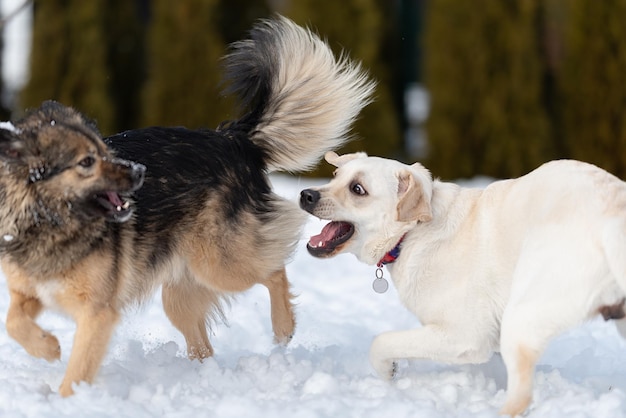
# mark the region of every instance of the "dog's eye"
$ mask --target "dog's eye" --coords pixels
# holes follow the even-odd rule
[[[91,156],[88,156],[79,161],[79,165],[85,168],[89,168],[90,167],[95,163],[95,159]]]
[[[355,194],[362,196],[367,194],[367,193],[361,184],[357,183],[353,183],[351,186],[351,191]]]

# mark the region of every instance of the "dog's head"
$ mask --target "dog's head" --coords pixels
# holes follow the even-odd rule
[[[46,101],[14,124],[6,123],[0,125],[0,171],[3,177],[2,184],[5,195],[14,192],[32,196],[38,206],[45,206],[52,216],[62,216],[60,212],[92,217],[102,217],[109,221],[124,222],[133,214],[131,204],[123,197],[142,186],[145,170],[144,166],[114,157],[104,143],[94,124],[73,109],[52,101]]]
[[[356,153],[339,156],[333,152],[326,153],[326,161],[337,167],[332,180],[326,185],[301,191],[300,207],[320,219],[331,220],[320,233],[310,238],[307,248],[311,255],[318,257],[331,257],[342,252],[354,253],[360,260],[369,264],[375,264],[395,245],[404,234],[419,222],[429,222],[432,218],[431,204],[432,190],[432,179],[429,171],[419,164],[406,165],[397,161],[374,157],[369,157],[364,153]]]

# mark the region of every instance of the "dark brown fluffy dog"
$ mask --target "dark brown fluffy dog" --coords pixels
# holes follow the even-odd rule
[[[248,113],[217,131],[156,127],[130,131],[105,139],[115,156],[139,163],[134,165],[111,156],[93,128],[75,111],[51,102],[1,131],[3,172],[0,182],[0,252],[11,295],[6,330],[33,355],[50,360],[60,358],[57,338],[39,328],[34,320],[43,307],[56,307],[72,316],[77,324],[75,341],[60,394],[71,395],[73,382],[92,381],[105,353],[113,328],[125,306],[147,299],[162,284],[164,309],[172,322],[185,336],[189,357],[203,359],[213,352],[207,333],[207,321],[221,311],[221,300],[260,283],[269,288],[272,321],[276,342],[287,343],[293,334],[295,321],[284,264],[292,254],[306,216],[296,205],[272,193],[266,173],[276,170],[298,171],[310,168],[327,151],[345,143],[351,123],[370,98],[373,88],[359,67],[344,59],[336,60],[327,45],[316,36],[282,17],[260,23],[251,31],[251,39],[236,43],[225,61],[229,82]],[[143,187],[137,190],[143,176],[143,166],[147,167]]]
[[[126,235],[123,222],[131,218],[132,210],[128,195],[141,186],[146,167],[113,157],[93,126],[73,110],[54,102],[47,102],[14,125],[4,124],[0,132],[0,254],[10,293],[11,301],[6,322],[7,332],[32,355],[51,361],[60,357],[60,347],[57,339],[37,325],[34,320],[44,307],[59,307],[77,321],[75,342],[67,372],[60,391],[64,396],[72,393],[71,383],[93,378],[106,351],[108,340],[119,315],[119,305],[115,296],[119,291],[119,237]]]

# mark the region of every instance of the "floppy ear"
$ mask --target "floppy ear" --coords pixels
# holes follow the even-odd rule
[[[24,144],[18,135],[14,132],[12,126],[11,126],[10,130],[8,127],[0,126],[0,160],[5,161],[9,161],[16,160],[20,159],[23,153],[24,148]]]
[[[325,160],[330,164],[336,167],[340,167],[349,161],[359,158],[364,158],[368,155],[364,152],[358,152],[349,154],[345,154],[340,156],[336,153],[332,151],[330,151],[325,154]]]
[[[398,182],[398,192],[399,202],[397,206],[397,220],[401,222],[408,222],[412,221],[427,222],[432,219],[432,212],[430,202],[430,197],[424,193],[422,184],[416,180],[413,174],[408,170],[404,170],[397,174]]]

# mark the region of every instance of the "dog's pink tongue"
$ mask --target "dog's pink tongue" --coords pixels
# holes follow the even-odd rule
[[[119,207],[123,205],[123,203],[120,197],[117,193],[113,192],[106,192],[108,200],[114,205],[114,206]]]
[[[313,247],[317,247],[322,246],[327,242],[331,240],[338,234],[341,227],[341,224],[337,222],[331,222],[324,226],[320,234],[312,236],[309,241],[309,245]]]

